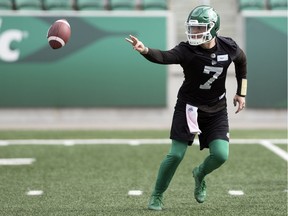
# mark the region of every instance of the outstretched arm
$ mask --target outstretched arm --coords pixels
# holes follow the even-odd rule
[[[181,59],[177,53],[179,53],[174,49],[173,49],[166,51],[162,51],[158,49],[149,48],[144,45],[139,39],[132,35],[130,35],[129,38],[125,38],[126,41],[130,43],[133,47],[133,49],[137,51],[141,54],[148,60],[155,63],[162,64],[179,64],[181,60]]]

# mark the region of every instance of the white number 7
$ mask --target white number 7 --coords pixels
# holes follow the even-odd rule
[[[221,67],[205,66],[203,73],[208,74],[212,73],[210,72],[215,72],[215,74],[206,82],[202,85],[200,85],[200,89],[211,89],[211,86],[214,81],[220,76],[223,71],[223,68]]]

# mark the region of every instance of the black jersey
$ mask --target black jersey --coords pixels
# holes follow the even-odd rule
[[[246,56],[236,43],[235,41],[227,37],[220,37],[216,37],[216,45],[211,49],[205,49],[200,46],[193,46],[186,42],[182,42],[169,51],[163,51],[149,48],[148,54],[142,55],[149,61],[160,64],[180,64],[183,69],[184,77],[185,78],[182,85],[179,90],[178,95],[178,99],[186,103],[198,106],[214,103],[224,97],[226,91],[225,84],[228,68],[233,60],[235,64],[236,76],[238,83],[238,90],[239,88],[239,80],[246,78]]]

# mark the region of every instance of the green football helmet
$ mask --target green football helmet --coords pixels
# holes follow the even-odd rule
[[[186,31],[185,33],[187,36],[188,41],[190,45],[196,46],[210,41],[217,36],[217,34],[220,28],[220,18],[216,11],[211,7],[206,5],[202,5],[193,9],[190,13],[185,23]]]

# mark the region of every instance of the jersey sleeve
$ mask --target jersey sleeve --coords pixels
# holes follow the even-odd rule
[[[180,52],[181,47],[179,45],[170,50],[164,51],[157,49],[149,48],[147,54],[142,54],[146,59],[154,63],[163,64],[180,64],[181,62],[181,50]]]
[[[243,51],[233,39],[228,37],[219,37],[219,41],[220,39],[225,44],[224,48],[229,54],[231,58],[231,59],[234,63],[237,82],[237,89],[236,93],[237,95],[245,97],[247,92],[247,61],[245,53]]]
[[[237,91],[236,93],[237,95],[245,97],[247,93],[247,59],[245,54],[242,49],[241,49],[238,47],[236,58],[234,60],[235,70],[237,82]]]

